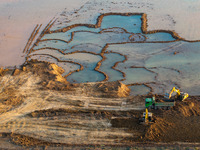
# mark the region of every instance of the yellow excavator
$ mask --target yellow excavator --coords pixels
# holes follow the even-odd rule
[[[177,87],[174,87],[170,90],[172,91],[168,94],[167,92],[165,95],[166,98],[171,99],[173,93],[176,92],[175,98],[173,99],[178,100],[179,100],[183,101],[188,98],[189,94],[188,93],[180,92],[180,90],[178,89],[175,88]]]
[[[139,119],[140,123],[140,124],[144,124],[147,125],[151,123],[153,123],[153,113],[149,112],[148,111],[147,107],[145,112],[143,112],[143,114],[142,118]]]

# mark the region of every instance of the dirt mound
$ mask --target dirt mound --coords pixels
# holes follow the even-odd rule
[[[125,97],[129,95],[130,89],[124,84],[119,81],[115,81],[117,82],[110,82],[100,83],[96,84],[96,90],[99,91],[106,93],[104,94],[111,97]]]
[[[148,141],[150,140],[151,141],[157,141],[155,142],[161,141],[161,138],[160,137],[164,136],[168,131],[167,129],[172,127],[173,125],[174,124],[167,121],[164,119],[160,118],[156,118],[156,120],[154,124],[150,126],[145,135],[145,138],[144,139]]]
[[[177,101],[176,105],[173,109],[169,110],[155,111],[155,115],[156,121],[155,123],[151,125],[145,134],[145,140],[148,141],[152,141],[156,142],[160,141],[165,142],[175,142],[179,141],[186,142],[200,142],[200,133],[199,129],[200,115],[200,101],[198,100],[193,99],[189,99],[185,102]]]
[[[187,100],[189,101],[183,103],[181,102],[180,104],[180,102],[176,104],[176,106],[174,108],[175,111],[180,112],[183,116],[187,117],[192,116],[200,116],[200,101],[191,100]]]
[[[6,69],[0,68],[0,76],[2,76],[8,71],[10,70],[8,69]]]
[[[25,65],[18,69],[17,68],[13,70],[5,69],[0,68],[0,114],[6,112],[19,106],[24,102],[24,97],[26,100],[26,94],[27,94],[26,90],[33,89],[44,89],[42,90],[49,89],[62,90],[68,88],[69,84],[64,77],[63,78],[61,74],[65,71],[63,69],[54,64],[46,63],[47,62],[30,61]]]
[[[111,82],[105,82],[93,83],[89,83],[77,84],[75,85],[82,89],[82,93],[83,93],[88,96],[101,97],[115,98],[118,97],[127,97],[129,95],[130,89],[124,84],[119,81],[115,81]]]
[[[63,68],[57,66],[56,64],[52,64],[47,62],[38,62],[40,61],[30,60],[32,61],[27,62],[27,64],[22,67],[22,70],[28,72],[32,72],[32,73],[37,75],[38,76],[42,79],[42,83],[41,84],[45,87],[49,89],[59,90],[63,90],[67,88],[69,86],[69,82],[67,82],[65,78],[62,75],[63,72],[64,74],[64,69],[61,69]],[[18,70],[17,72],[19,72]]]

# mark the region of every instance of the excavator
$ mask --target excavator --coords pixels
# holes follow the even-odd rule
[[[152,116],[153,118],[153,113],[149,112],[148,111],[147,107],[145,112],[143,112],[143,114],[142,118],[139,119],[140,123],[140,124],[144,124],[147,125],[151,123],[153,123],[153,119]]]
[[[179,100],[183,101],[188,98],[189,94],[188,93],[180,92],[180,90],[178,89],[175,88],[177,87],[173,87],[171,90],[171,91],[168,95],[168,93],[165,94],[165,98],[171,99],[172,98],[172,94],[175,92],[176,92],[175,99],[175,100]]]

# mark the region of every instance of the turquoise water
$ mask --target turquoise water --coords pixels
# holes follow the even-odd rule
[[[143,68],[128,68],[126,69],[122,69],[122,70],[126,75],[125,79],[127,80],[121,82],[125,83],[123,84],[127,84],[142,83],[151,82],[155,81],[155,74]]]
[[[94,71],[95,68],[97,63],[102,59],[102,57],[98,55],[95,55],[87,53],[77,53],[65,55],[55,50],[46,49],[42,50],[39,50],[35,52],[32,53],[32,55],[38,55],[39,58],[39,55],[43,56],[43,55],[47,56],[51,55],[55,57],[60,61],[64,62],[71,61],[78,63],[80,63],[84,68],[84,69],[78,72],[76,72],[72,73],[68,78],[67,76],[67,80],[73,83],[91,82],[102,81],[105,79],[105,76],[101,73],[97,71]],[[78,69],[73,69],[76,70]],[[80,69],[80,66],[79,67]]]
[[[96,63],[91,63],[89,67],[85,67],[84,70],[77,72],[71,74],[71,75],[67,77],[67,81],[68,81],[72,83],[78,83],[91,82],[95,82],[102,81],[106,78],[105,77],[103,74],[96,71],[94,71],[95,66],[96,68]]]
[[[98,44],[88,43],[84,43],[86,44],[81,44],[73,46],[71,49],[67,49],[67,50],[63,52],[65,53],[69,53],[79,51],[83,51],[92,52],[97,54],[101,53],[103,46],[99,46]]]
[[[143,32],[141,30],[141,15],[124,16],[116,15],[111,15],[109,16],[105,16],[102,21],[101,27],[102,29],[116,27],[125,28],[128,32],[135,33],[139,33]]]
[[[148,38],[147,39],[146,41],[173,41],[177,40],[173,38],[171,34],[167,33],[154,33],[152,34],[148,34],[144,35]]]
[[[136,95],[146,95],[150,92],[151,92],[150,88],[144,85],[132,85],[134,86],[129,86],[129,87],[131,90],[130,94],[131,96]]]
[[[180,41],[178,42],[166,43],[132,43],[117,45],[112,45],[108,47],[107,51],[111,51],[121,53],[127,56],[128,60],[124,63],[120,63],[116,68],[126,73],[127,78],[123,83],[128,84],[138,82],[155,82],[158,84],[165,84],[165,89],[170,90],[172,86],[176,85],[181,88],[182,91],[187,91],[191,94],[196,94],[200,88],[197,86],[200,85],[200,68],[198,67],[200,63],[200,42],[193,43]],[[131,66],[141,67],[145,67],[150,70],[156,73],[151,73],[143,70],[143,72],[139,71],[133,71]],[[138,69],[140,68],[135,68]]]
[[[35,55],[35,54],[40,55],[47,55],[47,56],[51,55],[55,57],[61,61],[73,61],[81,64],[87,68],[90,68],[92,64],[92,68],[93,68],[93,64],[97,64],[102,58],[101,56],[88,53],[76,53],[72,54],[64,55],[61,53],[55,50],[45,49],[43,50],[39,50],[30,54]]]
[[[73,39],[74,40],[69,43],[63,42],[64,41],[55,40],[43,41],[38,44],[34,49],[39,49],[45,47],[50,47],[62,50],[68,50],[73,51],[72,48],[73,46],[91,43],[94,45],[96,45],[102,47],[107,43],[113,43],[126,42],[130,42],[129,37],[132,34],[125,33],[105,32],[101,33],[89,32],[85,31],[83,32],[76,32]]]
[[[31,55],[34,54],[40,55],[44,54],[48,56],[51,55],[57,58],[61,61],[73,61],[82,64],[84,68],[84,70],[74,73],[67,77],[68,81],[77,83],[88,82],[94,82],[101,81],[105,79],[104,75],[97,71],[93,71],[97,63],[102,60],[100,54],[105,56],[106,58],[102,63],[99,70],[105,72],[109,77],[109,81],[123,80],[123,84],[133,84],[138,83],[140,84],[147,83],[153,87],[154,91],[158,91],[167,92],[174,86],[181,88],[181,90],[186,91],[190,94],[197,94],[200,90],[200,70],[199,66],[200,62],[200,42],[193,43],[181,41],[175,41],[171,34],[167,33],[141,34],[137,34],[141,32],[141,15],[129,16],[112,15],[110,16],[105,16],[102,21],[101,27],[99,28],[76,27],[64,33],[46,34],[42,39],[59,39],[67,41],[71,38],[71,33],[77,31],[74,35],[72,42],[65,42],[58,40],[52,40],[40,42],[34,49],[47,48],[47,49],[41,50],[31,53]],[[144,94],[148,93],[150,89],[144,85],[131,86],[134,94]],[[125,59],[124,55],[128,59],[123,63],[119,63],[116,67],[117,71],[111,67],[117,62],[121,62]],[[48,49],[48,47],[56,48],[68,55],[65,55],[55,50]],[[102,49],[107,43],[107,48],[103,50],[110,53],[102,53]],[[81,52],[82,51],[95,53],[99,55]],[[77,52],[78,50],[80,53],[69,54],[72,52]],[[134,43],[141,41],[145,43]],[[126,75],[124,79],[122,72]],[[144,36],[146,36],[146,41],[144,41]],[[126,30],[131,33],[125,33]],[[163,90],[159,90],[161,86]],[[131,35],[133,38],[129,39]],[[117,53],[123,54],[121,56]]]
[[[114,43],[125,42],[129,42],[129,36],[132,34],[124,33],[120,33],[110,32],[112,33],[108,32],[100,33],[82,32],[77,32],[76,34],[75,32],[74,40],[67,45],[70,47],[71,47],[75,45],[80,44],[91,43],[96,44],[100,46],[104,46],[107,43]]]
[[[46,34],[41,38],[44,39],[60,39],[65,41],[69,41],[71,38],[71,36],[72,32],[77,31],[75,32],[80,31],[78,32],[83,31],[99,32],[100,30],[100,28],[89,28],[85,26],[80,26],[73,28],[69,30],[66,32],[60,32],[56,33]]]
[[[118,54],[114,53],[110,53],[108,54],[104,54],[104,55],[106,58],[106,60],[102,62],[102,64],[99,70],[103,71],[105,73],[109,76],[109,80],[107,81],[115,81],[124,79],[123,76],[124,75],[120,72],[116,70],[115,70],[112,68],[116,62],[119,62],[124,60],[125,58],[122,56]]]

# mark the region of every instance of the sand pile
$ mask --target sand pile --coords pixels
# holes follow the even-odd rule
[[[0,68],[0,76],[6,75],[5,74],[6,72],[10,70],[8,69],[6,69]]]
[[[112,82],[101,82],[93,83],[89,83],[73,84],[76,85],[80,88],[81,88],[81,93],[82,93],[88,96],[101,97],[115,98],[118,97],[127,97],[129,95],[130,89],[124,84],[119,81],[116,81]]]
[[[97,88],[96,89],[103,92],[104,94],[109,96],[110,95],[112,97],[125,97],[129,95],[130,89],[124,84],[119,81],[115,81],[117,82],[110,82],[100,83],[96,85]]]
[[[156,141],[161,141],[161,138],[160,137],[164,136],[168,131],[167,129],[173,126],[173,123],[168,122],[165,120],[161,118],[156,118],[156,120],[154,124],[150,126],[145,135],[145,139],[147,140],[154,141],[158,142]]]
[[[154,124],[150,126],[145,135],[145,140],[159,142],[157,141],[168,142],[175,142],[179,141],[186,142],[200,142],[200,133],[199,129],[200,115],[200,101],[198,100],[191,99],[184,102],[177,102],[175,107],[171,110],[164,110],[161,112],[154,112],[156,120]]]
[[[28,62],[27,64],[22,67],[22,69],[16,69],[13,71],[8,69],[4,69],[0,68],[0,114],[1,114],[16,108],[21,105],[24,101],[24,98],[26,98],[26,92],[23,91],[26,89],[34,88],[39,89],[54,89],[58,90],[65,89],[68,85],[68,83],[64,77],[62,77],[63,69],[54,64],[47,63],[41,62]]]
[[[173,109],[176,110],[178,112],[180,112],[183,116],[187,117],[194,116],[200,116],[200,103],[199,101],[191,100],[192,101],[188,101],[184,103],[177,103],[175,108]]]
[[[23,67],[23,71],[30,72],[31,72],[41,78],[42,82],[40,83],[45,87],[49,89],[61,90],[65,89],[68,85],[68,83],[64,77],[63,78],[62,73],[64,73],[64,70],[60,67],[59,67],[55,64],[47,63],[49,62],[45,62],[33,61],[33,60],[29,62],[24,66]]]

